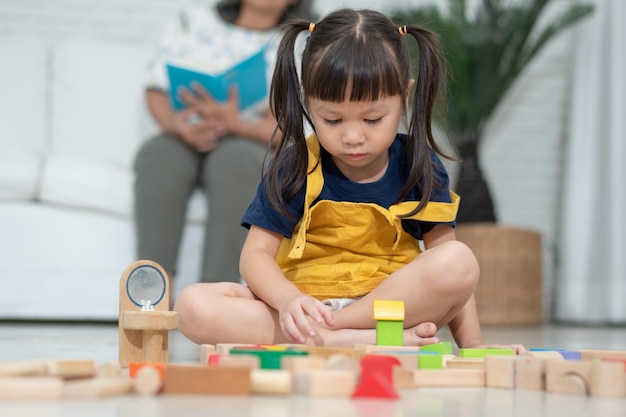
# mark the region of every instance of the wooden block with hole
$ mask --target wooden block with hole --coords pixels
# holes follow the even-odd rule
[[[248,395],[252,392],[251,381],[251,369],[247,368],[236,368],[214,367],[199,365],[171,364],[166,364],[165,378],[163,390],[164,394],[206,394],[229,395]]]
[[[348,397],[354,392],[357,382],[357,374],[349,370],[339,369],[311,369],[296,372],[294,375],[294,392],[300,394],[316,397],[329,396],[339,396]]]
[[[413,372],[414,381],[416,387],[476,387],[485,386],[486,374],[484,370],[474,369],[458,369],[428,370],[417,370]]]
[[[515,358],[508,356],[487,356],[484,360],[484,367],[486,375],[485,385],[488,387],[510,389],[515,388]]]
[[[589,384],[592,364],[589,362],[567,361],[561,361],[549,360],[545,362],[546,382],[546,391],[553,393],[580,395],[587,395],[589,392]]]

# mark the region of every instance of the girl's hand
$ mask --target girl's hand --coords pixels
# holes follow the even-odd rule
[[[322,302],[311,296],[299,293],[290,298],[288,297],[279,310],[279,322],[284,335],[291,341],[297,343],[305,343],[308,338],[313,338],[317,334],[310,321],[319,325],[325,324],[332,327],[334,324],[332,313]]]

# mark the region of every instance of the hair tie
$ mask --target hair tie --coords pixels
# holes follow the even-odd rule
[[[400,34],[403,36],[407,34],[407,29],[406,25],[404,26],[402,26],[398,28]]]
[[[316,24],[315,26],[315,23],[310,23],[309,28],[309,32],[313,32],[315,28]]]

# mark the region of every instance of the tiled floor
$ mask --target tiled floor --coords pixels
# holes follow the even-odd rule
[[[586,416],[626,416],[626,400],[602,400],[585,397],[481,388],[441,388],[403,390],[399,401],[354,400],[342,398],[324,398],[314,399],[301,396],[278,397],[268,396],[233,397],[197,396],[166,396],[151,398],[128,396],[101,400],[41,401],[28,403],[21,401],[0,401],[0,417],[30,417],[34,416],[63,417],[109,416],[113,417],[176,416],[316,417],[398,417],[421,416],[553,416],[557,417]],[[117,326],[109,324],[56,324],[0,323],[0,361],[31,359],[87,358],[103,362],[117,360]],[[626,328],[592,328],[545,326],[541,327],[484,328],[485,340],[496,343],[521,343],[528,347],[557,347],[574,350],[584,348],[626,350]],[[170,362],[197,362],[198,348],[176,332],[172,332],[170,339]],[[447,331],[439,336],[444,340],[450,340]]]

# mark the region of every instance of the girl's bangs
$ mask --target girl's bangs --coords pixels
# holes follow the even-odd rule
[[[309,68],[305,68],[303,74],[303,87],[305,95],[319,100],[333,102],[354,101],[374,101],[382,97],[398,95],[404,95],[408,82],[399,70],[394,56],[381,48],[374,48],[361,45],[355,47],[347,42],[339,42],[338,48],[328,48],[314,59]]]

